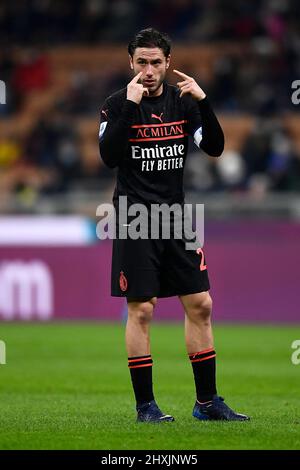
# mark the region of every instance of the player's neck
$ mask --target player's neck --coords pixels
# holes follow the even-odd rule
[[[163,92],[163,83],[162,83],[159,88],[152,93],[149,94],[150,99],[152,97],[156,97],[160,96]]]

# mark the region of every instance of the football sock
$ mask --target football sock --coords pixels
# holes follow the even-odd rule
[[[128,366],[130,370],[131,378],[132,383],[136,400],[138,406],[144,403],[154,400],[152,378],[152,367],[153,363],[151,355],[147,355],[143,356],[129,357],[128,360]]]
[[[201,351],[189,354],[189,359],[190,359],[193,370],[194,377],[196,389],[197,401],[203,403],[212,400],[213,395],[217,394],[216,385],[216,353],[213,348],[209,348]]]

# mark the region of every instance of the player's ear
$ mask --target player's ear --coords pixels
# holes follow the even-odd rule
[[[133,60],[131,55],[129,55],[129,59],[130,67],[133,71]]]
[[[168,55],[166,58],[166,67],[168,70],[170,63],[171,55]]]

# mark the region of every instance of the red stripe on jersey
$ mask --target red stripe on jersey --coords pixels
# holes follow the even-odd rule
[[[176,135],[165,137],[151,138],[143,138],[131,139],[127,139],[131,142],[135,142],[148,141],[158,141],[174,139],[183,138],[189,134],[185,133],[180,135]]]
[[[179,121],[171,122],[159,124],[142,124],[132,125],[131,128],[135,128],[156,127],[162,127],[174,125],[179,124],[187,123],[187,120],[183,120]]]

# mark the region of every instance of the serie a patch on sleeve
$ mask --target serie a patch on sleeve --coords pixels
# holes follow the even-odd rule
[[[195,132],[193,138],[194,136],[194,143],[199,147],[200,144],[202,139],[202,127],[199,127]]]
[[[102,136],[105,130],[107,125],[107,121],[103,121],[105,122],[101,122],[100,125],[99,133],[99,137],[103,137]]]

